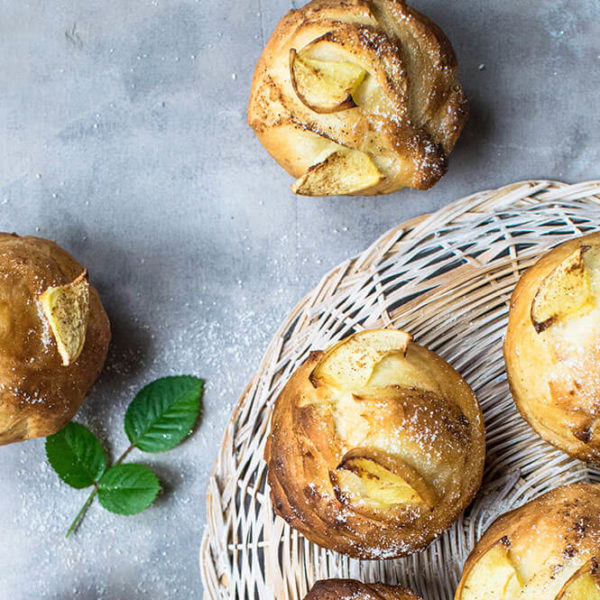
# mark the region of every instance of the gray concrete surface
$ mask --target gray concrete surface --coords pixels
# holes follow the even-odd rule
[[[149,458],[140,454],[130,456],[155,467],[167,490],[151,509],[136,517],[117,517],[94,505],[77,534],[67,541],[63,534],[87,494],[64,486],[46,464],[42,440],[0,448],[0,598],[106,599],[200,598],[201,592],[197,553],[205,519],[204,496],[207,479],[230,411],[281,319],[327,270],[370,244],[376,237],[403,220],[434,209],[471,192],[527,178],[554,178],[572,182],[599,177],[600,7],[598,0],[518,0],[413,1],[445,29],[458,53],[461,79],[472,103],[472,116],[451,160],[450,173],[430,192],[401,191],[388,197],[328,200],[296,198],[288,190],[290,179],[264,152],[245,123],[247,95],[255,62],[276,21],[290,8],[290,0],[30,0],[0,1],[0,229],[54,238],[87,266],[111,317],[114,336],[106,370],[76,419],[91,426],[115,455],[127,445],[121,423],[126,405],[140,386],[160,375],[191,372],[207,378],[204,419],[195,434],[178,449]]]

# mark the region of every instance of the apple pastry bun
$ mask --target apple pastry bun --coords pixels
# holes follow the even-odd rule
[[[515,510],[502,515],[489,527],[468,558],[454,600],[600,600],[600,573],[598,566],[600,559],[600,484],[572,484],[555,489]]]
[[[363,583],[357,580],[345,579],[330,579],[317,581],[303,600],[423,600],[421,598],[409,590],[400,586],[394,585],[388,585],[381,583]]]
[[[600,234],[596,233],[566,242],[544,256],[520,278],[511,299],[508,328],[504,346],[504,352],[509,382],[515,403],[522,415],[541,437],[572,456],[600,465]]]
[[[298,180],[291,186],[294,193],[311,196],[350,195],[373,195],[393,192],[403,187],[429,189],[444,175],[447,169],[447,158],[460,134],[468,115],[467,102],[461,86],[456,80],[457,61],[450,43],[439,27],[401,0],[314,0],[302,8],[290,11],[279,23],[259,59],[252,84],[248,112],[249,123],[266,149],[284,169]]]
[[[478,401],[468,385],[455,370],[433,352],[412,342],[410,334],[391,329],[360,331],[324,351],[316,351],[295,371],[276,401],[265,452],[272,501],[276,512],[312,542],[356,558],[371,559],[400,557],[422,549],[449,527],[472,500],[481,483],[485,450],[484,424]]]
[[[0,445],[56,433],[73,417],[103,366],[110,339],[110,325],[96,290],[89,284],[86,271],[72,256],[53,242],[35,237],[20,237],[14,234],[0,233]]]

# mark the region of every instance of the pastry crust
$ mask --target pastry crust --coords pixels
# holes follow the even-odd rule
[[[447,158],[459,136],[468,115],[468,105],[461,86],[456,80],[457,61],[450,43],[438,26],[401,0],[314,0],[302,8],[291,11],[281,20],[259,59],[252,84],[247,119],[264,147],[287,172],[298,178],[340,148],[360,150],[370,157],[381,173],[381,179],[365,189],[349,192],[332,183],[329,190],[307,195],[336,195],[341,193],[367,195],[389,193],[404,187],[428,189],[444,175],[447,169]],[[319,113],[307,106],[296,92],[290,68],[290,50],[300,52],[316,41],[326,41],[335,61],[345,61],[366,68],[367,75],[357,92],[337,112]]]
[[[586,572],[595,573],[600,555],[600,484],[573,484],[557,488],[522,506],[499,517],[487,530],[467,559],[460,582],[455,595],[455,600],[485,600],[505,598],[509,600],[560,600],[568,582],[572,582],[575,576]],[[492,562],[478,580],[484,584],[476,587],[468,581],[475,568],[498,544],[506,548],[509,570],[514,569],[515,586],[507,596],[500,593],[503,583],[493,571],[497,569],[506,569],[506,562]],[[591,596],[585,596],[585,600],[592,600]]]
[[[423,600],[418,596],[408,589],[395,585],[388,585],[381,583],[363,583],[359,581],[350,579],[330,579],[317,581],[303,600]]]
[[[110,339],[110,325],[95,288],[89,287],[89,313],[84,347],[77,359],[68,366],[64,366],[48,321],[42,311],[39,298],[48,287],[69,284],[82,274],[83,268],[72,256],[53,242],[35,237],[20,237],[14,234],[0,233],[0,445],[52,434],[61,429],[75,414],[103,366]]]
[[[295,371],[275,403],[270,434],[265,452],[274,511],[314,543],[357,558],[372,559],[401,557],[420,550],[447,529],[472,500],[481,483],[485,452],[485,436],[483,418],[475,395],[458,373],[436,354],[410,341],[402,358],[375,384],[345,386],[343,382],[315,381],[315,375],[324,358],[343,345],[350,349],[358,333],[325,352],[316,351]],[[346,354],[345,363],[364,366],[366,354]],[[391,352],[383,358],[396,360],[397,353]],[[377,334],[391,330],[374,330],[360,334]],[[374,367],[384,363],[374,361]]]
[[[544,256],[521,277],[512,295],[504,353],[510,387],[515,403],[521,414],[542,438],[576,458],[600,465],[600,300],[597,287],[593,282],[600,277],[600,263],[592,270],[591,257],[600,251],[600,234],[596,233],[563,243]],[[592,275],[589,301],[581,308],[574,306],[573,313],[549,319],[542,323],[534,322],[534,300],[539,299],[550,277],[555,277],[560,268],[572,275],[577,267],[581,250]],[[564,283],[558,283],[552,291],[555,298],[548,302],[571,302],[574,292],[570,280],[563,276]]]

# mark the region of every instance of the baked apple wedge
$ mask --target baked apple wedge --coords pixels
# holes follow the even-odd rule
[[[531,319],[536,331],[540,333],[555,323],[573,315],[581,314],[594,305],[594,297],[592,291],[592,266],[586,258],[591,246],[581,246],[553,270],[542,282],[534,298],[531,308]],[[590,252],[590,258],[595,258],[596,252]]]
[[[457,592],[455,600],[513,600],[519,597],[522,586],[517,570],[510,556],[510,543],[506,537],[499,540],[480,558],[473,565],[469,573],[463,576],[463,580]]]
[[[84,347],[89,315],[89,283],[86,269],[75,280],[68,284],[60,286],[51,286],[44,291],[39,298],[42,310],[49,324],[54,337],[64,366],[67,366],[77,360]]]
[[[366,386],[376,388],[394,385],[402,385],[408,388],[413,388],[441,394],[440,387],[434,376],[428,369],[421,357],[411,352],[403,351],[391,351],[384,355],[375,365]]]
[[[376,365],[387,355],[392,352],[405,353],[411,340],[410,334],[399,330],[388,329],[368,330],[356,333],[342,340],[326,351],[310,375],[310,379],[315,387],[321,383],[329,385],[342,386],[348,389],[359,390],[366,386]]]
[[[367,74],[366,70],[359,66],[350,62],[344,62],[321,60],[307,56],[303,51],[298,52],[292,47],[289,57],[291,82],[295,92],[302,103],[312,110],[318,113],[330,113],[348,109],[356,106],[352,96]]]
[[[598,563],[596,559],[592,559],[572,576],[565,585],[556,600],[600,600],[600,575]]]
[[[337,468],[338,474],[343,471],[354,474],[360,481],[362,488],[363,496],[380,505],[425,503],[430,509],[434,506],[437,500],[435,491],[425,480],[416,469],[394,456],[380,450],[367,448],[355,448],[346,454]],[[347,481],[347,477],[342,476],[340,483]]]
[[[305,173],[290,187],[295,194],[310,196],[340,195],[357,193],[376,185],[381,180],[381,173],[369,155],[364,152],[343,147],[339,148],[321,161],[309,167]]]

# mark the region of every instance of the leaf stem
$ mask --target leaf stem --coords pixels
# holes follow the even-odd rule
[[[68,530],[65,537],[68,538],[75,530],[94,499],[98,492],[98,484],[94,482],[94,488],[84,504],[76,516]]]
[[[65,537],[68,538],[76,529],[91,504],[98,493],[98,482],[94,482],[94,488],[84,504],[69,527]],[[135,447],[132,443],[117,460],[114,464],[114,466],[119,465]]]
[[[132,443],[125,451],[116,461],[114,464],[114,466],[121,464],[122,462],[127,456],[135,447]]]

